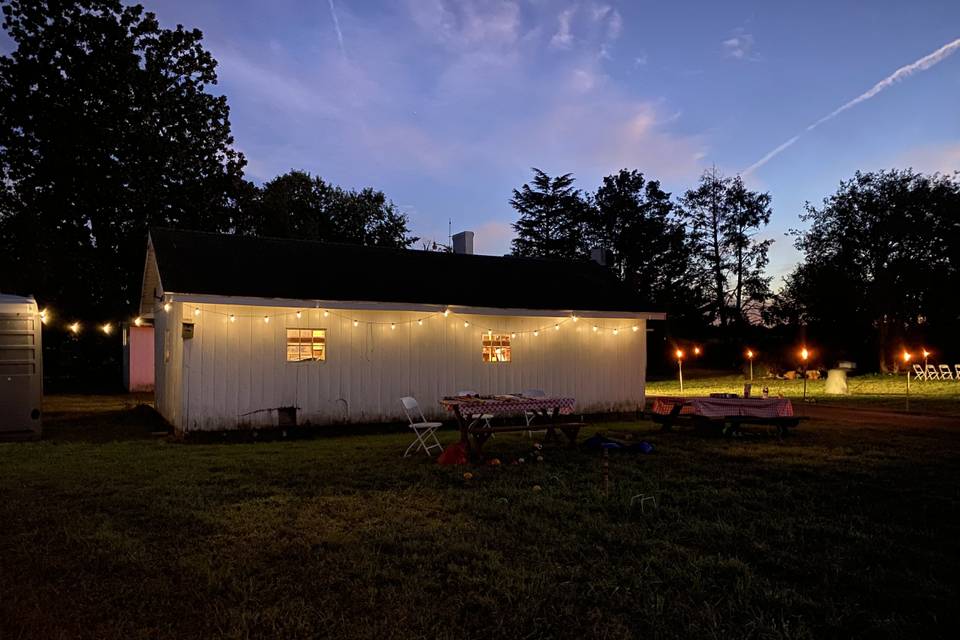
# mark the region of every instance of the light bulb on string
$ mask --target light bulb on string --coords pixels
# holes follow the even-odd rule
[[[540,336],[539,335],[539,330],[534,330],[533,335],[536,337]]]
[[[633,332],[637,332],[639,328],[637,325],[633,325],[632,330]]]
[[[390,326],[391,330],[395,330],[396,328],[396,324],[392,322]]]
[[[200,314],[200,308],[198,307],[197,306],[194,310],[194,316],[199,316]]]
[[[270,319],[268,315],[265,315],[263,319],[264,323],[269,323]]]
[[[301,319],[302,315],[302,312],[299,310],[297,310],[295,315],[298,320]]]
[[[138,327],[142,326],[143,322],[142,318],[138,316],[138,317],[135,318],[133,322],[136,327]]]
[[[46,325],[48,322],[48,312],[45,308],[39,312],[39,317],[42,324]]]
[[[165,312],[169,312],[170,311],[172,306],[171,303],[167,302],[163,304],[163,309]]]
[[[612,331],[613,336],[614,335],[618,335],[619,331],[619,329],[618,328],[614,328]]]
[[[358,327],[359,323],[359,321],[355,319],[354,321],[353,319],[353,325],[354,327]]]
[[[514,339],[516,338],[517,334],[514,332],[515,333],[511,333],[511,338]]]
[[[597,325],[593,325],[592,330],[593,332],[597,332],[598,331],[598,327]]]
[[[418,326],[422,326],[423,322],[423,320],[422,319],[418,319],[417,322]]]
[[[463,324],[464,328],[470,327],[469,326],[469,321],[467,321],[465,320]]]
[[[450,313],[450,310],[448,309],[444,309],[443,313],[444,317],[448,317]]]
[[[101,326],[101,330],[102,330],[104,334],[109,335],[112,331],[112,326],[110,323],[106,323]]]
[[[559,331],[560,327],[559,323],[557,323],[556,325],[555,323],[554,329],[557,331]]]
[[[230,314],[229,319],[231,323],[235,322],[236,321],[236,317],[234,314]]]
[[[574,323],[578,322],[578,318],[576,315],[572,315],[571,318]]]
[[[79,322],[75,322],[70,325],[69,326],[70,331],[74,334],[78,334],[80,329],[80,324]]]
[[[329,312],[328,310],[324,310],[323,315],[324,319],[325,318],[329,316]]]

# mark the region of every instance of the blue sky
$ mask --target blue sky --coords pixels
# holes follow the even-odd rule
[[[219,61],[220,90],[228,95],[236,143],[249,160],[247,175],[258,182],[296,167],[349,187],[373,186],[383,190],[408,214],[415,234],[445,241],[448,217],[456,230],[475,229],[477,251],[496,254],[508,251],[514,214],[508,203],[512,189],[529,179],[531,165],[552,173],[574,172],[582,189],[594,189],[602,176],[627,166],[661,179],[675,194],[692,185],[704,167],[714,164],[730,175],[745,169],[782,143],[899,69],[960,38],[960,3],[955,0],[840,2],[634,2],[551,0],[396,0],[389,2],[331,0],[145,0],[165,25],[180,23],[203,30],[206,44]],[[784,231],[797,225],[804,200],[818,201],[856,170],[906,166],[928,171],[960,170],[960,55],[959,51],[897,82],[801,136],[796,143],[748,175],[749,184],[773,194],[774,219],[767,234],[776,238],[770,272],[782,275],[798,257]]]

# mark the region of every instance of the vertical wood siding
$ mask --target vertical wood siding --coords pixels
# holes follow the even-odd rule
[[[322,309],[304,309],[298,321],[294,309],[226,305],[174,303],[170,312],[156,311],[156,404],[162,415],[181,431],[217,430],[277,425],[277,408],[296,407],[298,424],[360,423],[403,420],[399,397],[415,395],[428,417],[448,418],[437,401],[464,388],[486,394],[518,392],[530,388],[542,388],[551,395],[576,397],[578,412],[632,411],[643,405],[646,361],[646,321],[631,319],[582,319],[576,323],[559,318],[462,315],[432,316],[420,327],[414,321],[424,313],[339,310],[324,319]],[[326,362],[286,362],[286,328],[326,328]],[[512,340],[512,363],[483,363],[481,356],[481,335],[486,332],[530,331],[544,327],[539,336],[523,333]],[[193,339],[181,339],[182,321],[195,322]],[[170,360],[164,362],[164,338],[169,328]],[[192,312],[198,305],[202,313],[196,318]],[[611,335],[611,328],[620,327],[619,335]],[[351,326],[354,318],[361,321],[358,327]],[[593,333],[593,323],[604,329]],[[552,325],[562,322],[559,332]],[[399,323],[392,331],[390,321]]]

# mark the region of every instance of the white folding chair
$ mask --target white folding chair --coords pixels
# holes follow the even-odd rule
[[[432,448],[444,449],[436,438],[435,431],[443,425],[439,422],[427,422],[425,417],[416,399],[412,397],[402,397],[401,401],[405,414],[410,422],[409,426],[416,436],[415,441],[409,445],[405,452],[404,457],[423,449],[429,458]],[[419,423],[413,419],[419,415]]]
[[[931,364],[927,364],[925,368],[926,379],[931,380],[939,380],[940,376],[936,366]]]
[[[953,373],[949,365],[945,364],[939,365],[940,373],[940,380],[954,380]]]
[[[527,389],[522,392],[521,395],[528,398],[541,398],[546,397],[546,392],[541,389]],[[524,415],[527,427],[530,427],[536,418],[540,413],[533,411],[526,411]],[[527,436],[532,438],[532,435],[535,430],[529,428],[526,432]],[[547,429],[537,430],[536,431],[541,433],[545,433]]]
[[[913,367],[914,378],[917,380],[926,380],[926,374],[922,366],[914,362]]]
[[[486,427],[492,427],[490,420],[494,418],[494,414],[483,413],[485,414],[470,414],[468,418],[472,421],[482,421]],[[461,390],[456,393],[461,397],[465,397],[478,396],[479,394],[473,390]],[[494,437],[492,433],[490,437]]]

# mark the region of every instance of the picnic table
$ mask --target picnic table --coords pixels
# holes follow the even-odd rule
[[[801,418],[794,415],[792,402],[787,398],[701,397],[656,397],[652,405],[651,412],[653,420],[660,424],[664,431],[669,431],[674,425],[686,421],[698,426],[719,426],[724,433],[729,435],[736,432],[742,424],[758,424],[775,426],[781,435],[789,428],[797,426]]]
[[[575,399],[566,397],[525,397],[519,394],[485,396],[455,396],[445,397],[439,402],[455,415],[461,435],[461,441],[473,455],[479,456],[482,446],[492,434],[499,432],[538,430],[547,430],[547,439],[556,437],[556,430],[562,432],[572,446],[575,442],[579,430],[586,424],[578,422],[560,422],[560,416],[573,414]],[[485,415],[500,416],[510,416],[523,415],[527,413],[534,413],[540,417],[542,421],[531,424],[526,424],[489,426],[481,416]],[[469,436],[473,436],[472,443]]]

